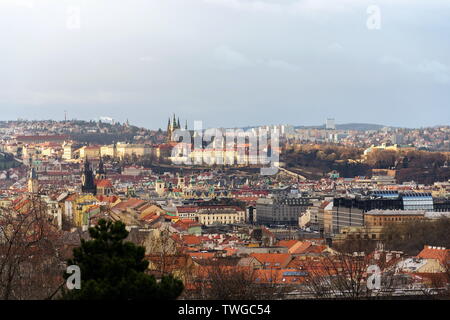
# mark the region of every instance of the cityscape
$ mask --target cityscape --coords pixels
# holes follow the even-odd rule
[[[154,1],[128,0],[1,0],[0,5],[0,275],[0,301],[40,301],[46,312],[63,300],[61,316],[75,312],[92,317],[91,311],[67,301],[121,301],[125,305],[94,305],[104,318],[103,310],[126,312],[153,309],[183,319],[253,316],[281,319],[281,311],[298,316],[322,317],[322,310],[359,316],[384,311],[371,303],[426,300],[436,306],[435,300],[450,300],[450,90],[450,4],[448,0],[174,0]],[[353,312],[353,305],[371,304],[363,313]],[[418,306],[399,308],[404,318]]]
[[[235,147],[225,150],[214,142],[211,149],[205,145],[200,156],[209,161],[188,165],[173,163],[176,130],[190,131],[188,123],[182,128],[178,115],[170,115],[165,129],[153,130],[117,122],[67,120],[63,121],[4,121],[0,123],[1,170],[0,174],[3,244],[17,245],[6,230],[15,230],[15,216],[20,215],[46,234],[35,233],[23,254],[29,256],[31,250],[43,250],[38,259],[23,258],[18,263],[22,271],[11,280],[15,290],[9,293],[13,299],[46,299],[60,285],[71,251],[89,237],[88,229],[99,225],[100,221],[123,222],[128,233],[127,240],[145,248],[144,261],[149,262],[145,272],[157,279],[170,275],[184,283],[178,299],[287,299],[396,297],[400,296],[448,298],[449,255],[448,236],[450,217],[450,126],[415,129],[404,129],[364,124],[336,125],[333,119],[325,119],[324,125],[308,128],[291,125],[270,125],[240,130],[248,134],[262,128],[277,133],[280,153],[275,175],[260,175],[262,165],[250,163],[251,138],[247,138],[242,155]],[[32,291],[21,287],[21,277],[34,277],[26,266],[43,271],[35,281],[43,281],[46,286]],[[356,277],[364,285],[353,287],[347,282]],[[244,161],[219,161],[221,156],[236,159],[242,156]],[[377,284],[367,285],[372,277],[378,277]],[[53,242],[50,248],[45,245],[50,236]],[[197,154],[192,144],[189,149]]]

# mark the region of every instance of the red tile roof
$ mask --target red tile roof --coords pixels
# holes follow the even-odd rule
[[[253,253],[249,255],[253,257],[256,259],[260,262],[266,267],[271,268],[282,268],[286,266],[292,259],[292,258],[291,254],[285,253]]]
[[[416,256],[419,258],[430,259],[434,259],[438,260],[442,264],[450,263],[450,249],[447,249],[443,247],[427,246],[425,246],[423,250]]]
[[[96,185],[98,187],[109,188],[113,187],[113,186],[110,180],[108,179],[100,179],[102,180],[97,180]]]
[[[201,238],[193,235],[183,235],[182,237],[182,241],[187,245],[200,245],[201,243]]]

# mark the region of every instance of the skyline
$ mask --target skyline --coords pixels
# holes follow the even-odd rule
[[[106,1],[9,0],[0,2],[0,49],[5,53],[0,63],[0,94],[1,120],[22,118],[35,119],[64,119],[64,110],[68,110],[68,117],[87,120],[108,117],[149,128],[164,127],[168,113],[174,112],[190,122],[202,119],[207,126],[239,127],[269,123],[291,123],[295,125],[319,125],[329,116],[350,123],[379,123],[384,125],[415,128],[450,124],[450,45],[444,36],[450,32],[450,2],[441,0],[390,2],[386,0],[373,1],[337,0],[332,2],[301,0],[207,0],[129,1],[125,7],[118,0]],[[381,30],[367,29],[368,6],[373,4],[380,8]]]
[[[149,130],[156,130],[160,129],[165,131],[167,123],[160,126],[151,127],[147,126],[142,126],[128,120],[130,119],[119,120],[107,117],[101,117],[89,119],[72,118],[68,117],[65,121],[64,117],[61,119],[53,119],[49,118],[37,119],[26,118],[8,119],[0,119],[0,122],[12,122],[27,121],[31,122],[50,121],[60,122],[69,121],[87,121],[85,122],[93,121],[97,122],[102,121],[103,123],[118,124],[124,124],[128,121],[130,125],[140,128],[143,128]],[[325,129],[326,125],[324,118],[323,123],[319,123],[307,125],[303,124],[295,124],[287,122],[271,123],[264,123],[248,124],[241,126],[219,126],[216,128],[227,128],[231,129],[242,128],[248,128],[268,126],[275,126],[284,125],[291,126],[298,129],[307,129],[312,128]],[[414,127],[406,127],[395,125],[386,125],[381,123],[359,122],[344,122],[336,122],[335,125],[338,126],[361,125],[374,126],[386,127],[394,129],[403,129],[410,130],[430,128],[446,127],[450,126],[449,124],[440,124],[428,126]],[[188,122],[188,127],[190,130],[193,126],[193,122]],[[206,123],[202,123],[207,125],[203,129],[213,128]],[[172,116],[166,116],[165,122],[168,119],[172,119]],[[350,130],[348,129],[341,129],[337,128],[334,130]],[[184,126],[186,122],[183,122],[183,128]],[[203,121],[201,120],[193,120],[196,121]]]

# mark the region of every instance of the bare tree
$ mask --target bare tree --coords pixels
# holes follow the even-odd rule
[[[379,289],[375,285],[370,290],[367,284],[373,281],[374,285],[376,280],[369,269],[374,263],[373,258],[363,252],[356,252],[352,254],[339,252],[335,254],[323,254],[318,257],[306,259],[300,268],[307,273],[305,279],[304,286],[309,294],[315,297],[322,298],[366,299],[376,297],[382,295],[385,297],[391,294],[391,289],[395,282],[394,271],[381,272],[385,269],[384,259],[378,259],[382,263],[378,263],[374,270],[379,270],[377,275],[379,278]]]
[[[45,203],[36,198],[26,199],[24,205],[19,211],[12,208],[2,208],[0,216],[0,298],[5,300],[16,299],[48,299],[53,294],[63,281],[62,277],[63,263],[60,258],[61,254],[59,245],[60,233],[54,225],[46,211]]]
[[[176,264],[180,257],[185,255],[182,249],[181,244],[177,242],[176,237],[164,224],[160,229],[155,229],[153,233],[143,241],[142,245],[146,247],[147,256],[152,260],[154,266],[157,266],[157,270],[161,275],[165,275],[169,273],[173,270],[173,265]]]
[[[249,266],[241,266],[237,265],[228,258],[215,258],[205,261],[198,269],[196,275],[191,286],[191,290],[185,293],[185,297],[192,299],[232,300],[283,299],[289,291],[289,285],[278,283],[278,270],[261,270],[255,269]],[[265,271],[263,275],[262,271]]]

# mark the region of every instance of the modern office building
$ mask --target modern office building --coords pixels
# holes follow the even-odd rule
[[[298,226],[299,222],[299,218],[302,213],[306,211],[307,208],[310,204],[310,199],[302,197],[298,195],[279,195],[272,198],[266,198],[258,199],[256,203],[256,215],[258,224],[269,225],[277,225]]]

